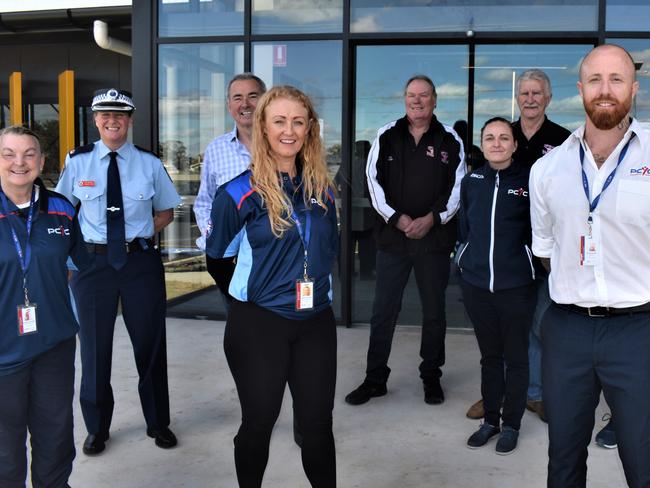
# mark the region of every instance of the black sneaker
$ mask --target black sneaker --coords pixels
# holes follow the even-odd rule
[[[598,432],[595,438],[595,441],[598,446],[608,449],[613,449],[617,448],[617,444],[616,435],[614,428],[612,424],[612,419],[610,414],[605,414],[602,419],[603,421],[610,420],[603,429]]]
[[[444,395],[439,378],[434,379],[425,381],[423,384],[424,388],[424,399],[425,403],[430,404],[442,404],[444,401]]]
[[[507,455],[511,453],[516,449],[518,440],[519,432],[513,428],[508,426],[504,426],[497,442],[496,447],[496,453],[500,455]]]
[[[360,405],[368,402],[371,398],[386,395],[387,391],[386,384],[384,383],[380,384],[371,382],[365,379],[362,384],[346,396],[345,400],[348,404],[355,405]]]
[[[478,430],[471,435],[468,440],[467,443],[468,448],[472,449],[476,449],[483,446],[493,437],[500,433],[500,429],[498,426],[494,426],[487,423],[483,423]]]

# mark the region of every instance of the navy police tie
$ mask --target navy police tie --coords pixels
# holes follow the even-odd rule
[[[118,152],[111,152],[107,176],[107,263],[118,271],[125,265],[127,261],[124,212],[120,176],[117,160]]]

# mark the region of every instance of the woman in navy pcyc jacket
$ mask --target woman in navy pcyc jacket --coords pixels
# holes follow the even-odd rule
[[[528,185],[529,169],[513,160],[512,156],[517,146],[510,122],[497,116],[487,121],[481,131],[481,148],[488,163],[463,178],[461,186],[460,237],[462,243],[457,256],[457,263],[461,272],[461,287],[467,312],[474,327],[481,354],[481,388],[485,411],[484,424],[466,441],[469,448],[479,448],[500,432],[496,447],[497,454],[508,454],[516,448],[521,421],[525,408],[529,375],[528,364],[528,336],[535,304],[535,298],[533,285],[535,274],[530,248],[531,232]]]

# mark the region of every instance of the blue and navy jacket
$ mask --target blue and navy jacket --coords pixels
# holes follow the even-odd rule
[[[459,225],[459,235],[462,244],[457,255],[457,263],[461,271],[461,276],[468,283],[492,292],[527,285],[535,280],[535,269],[530,248],[532,237],[530,218],[530,206],[528,184],[529,168],[514,161],[507,169],[497,171],[486,164],[464,177],[461,183],[460,198],[461,203]]]
[[[292,180],[286,173],[282,174],[284,191],[290,196],[294,209],[304,230],[308,211],[311,215],[311,230],[308,249],[308,276],[314,280],[314,309],[296,311],[296,280],[303,278],[304,248],[298,231],[295,225],[285,231],[281,238],[277,238],[272,232],[268,214],[259,195],[251,185],[251,171],[247,171],[220,187],[213,203],[206,244],[206,251],[209,256],[216,259],[237,256],[237,263],[228,292],[237,300],[254,303],[286,318],[299,320],[308,318],[328,307],[332,297],[330,272],[338,253],[338,239],[337,220],[333,194],[328,192],[325,210],[313,202],[308,206],[304,205],[300,175]]]
[[[68,200],[60,194],[46,190],[42,182],[38,179],[35,184],[39,185],[39,199],[35,202],[30,240],[31,248],[31,259],[27,272],[27,285],[30,301],[37,304],[37,333],[18,336],[17,306],[24,304],[22,271],[11,233],[10,220],[24,251],[27,232],[26,223],[27,209],[20,210],[8,199],[7,215],[0,205],[0,281],[2,288],[0,295],[0,376],[10,374],[26,366],[36,357],[75,335],[79,328],[72,309],[68,285],[66,260],[70,256],[79,269],[86,269],[92,262],[86,251],[74,208]]]

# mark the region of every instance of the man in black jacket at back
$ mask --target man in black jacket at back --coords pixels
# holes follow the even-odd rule
[[[425,75],[415,75],[405,85],[405,116],[380,128],[368,156],[366,173],[372,204],[380,219],[376,229],[377,251],[376,272],[377,276],[365,381],[345,398],[350,405],[365,404],[370,398],[384,395],[390,371],[388,364],[394,330],[400,309],[403,292],[413,268],[421,299],[423,315],[420,374],[424,384],[425,402],[436,405],[445,401],[440,382],[441,368],[445,360],[445,292],[449,277],[449,258],[456,241],[456,221],[453,217],[458,209],[460,182],[466,171],[462,141],[451,128],[440,123],[433,114],[437,100],[434,83]]]

